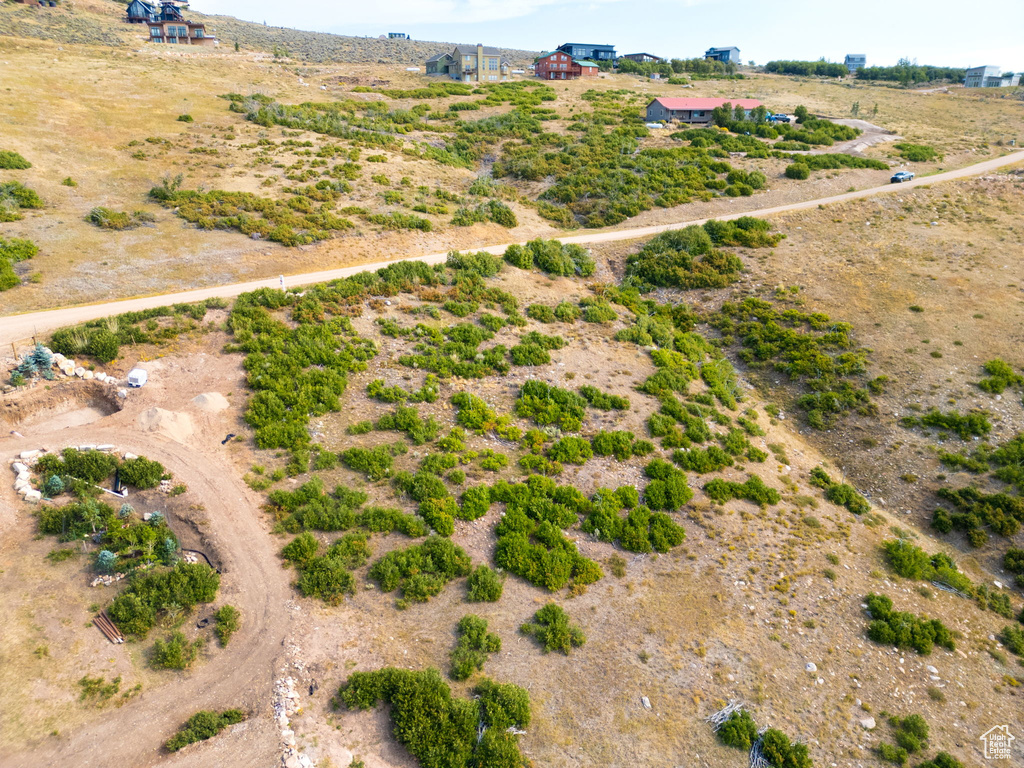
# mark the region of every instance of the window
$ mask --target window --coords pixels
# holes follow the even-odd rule
[[[151,27],[151,37],[161,37],[162,33],[161,28],[157,27]]]
[[[495,81],[498,79],[497,75],[489,75],[488,78],[491,81]]]
[[[494,71],[498,70],[498,59],[494,58],[489,58],[487,63],[488,65],[488,69]]]
[[[204,30],[200,28],[198,28],[194,30],[194,37],[198,39],[202,39],[204,36]]]

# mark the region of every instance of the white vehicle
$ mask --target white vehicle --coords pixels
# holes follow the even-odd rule
[[[127,379],[129,386],[135,388],[139,388],[145,385],[148,380],[148,373],[146,370],[139,368],[134,368],[128,374]]]

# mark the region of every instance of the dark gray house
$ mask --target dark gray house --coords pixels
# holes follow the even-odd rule
[[[705,54],[705,59],[712,59],[727,63],[740,64],[740,49],[737,47],[714,47],[708,49]]]
[[[428,58],[425,63],[425,73],[428,75],[444,75],[448,74],[448,68],[454,61],[450,53],[441,53]]]
[[[566,43],[558,46],[557,50],[567,54],[575,60],[590,60],[598,62],[614,62],[616,58],[614,45],[600,44]]]

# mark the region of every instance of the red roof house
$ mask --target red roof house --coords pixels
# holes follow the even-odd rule
[[[646,115],[648,122],[665,121],[673,121],[696,124],[710,124],[712,110],[727,104],[731,104],[732,108],[742,107],[749,116],[750,111],[762,105],[760,101],[752,99],[734,99],[687,97],[682,98],[660,97],[655,99],[647,106]]]

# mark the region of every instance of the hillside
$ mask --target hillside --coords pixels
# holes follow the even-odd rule
[[[376,38],[356,37],[267,26],[226,16],[208,15],[189,9],[188,18],[206,23],[208,30],[217,36],[225,48],[237,43],[245,49],[266,52],[281,51],[294,61],[317,63],[366,63],[402,66],[422,65],[424,60],[437,53],[451,50],[456,43],[409,40],[381,40]],[[123,22],[124,4],[115,0],[80,0],[73,3],[63,3],[55,9],[7,2],[0,5],[0,36],[46,40],[64,44],[118,47],[133,46],[145,40],[146,29],[134,29]],[[517,67],[532,63],[537,52],[501,48],[502,53]]]

